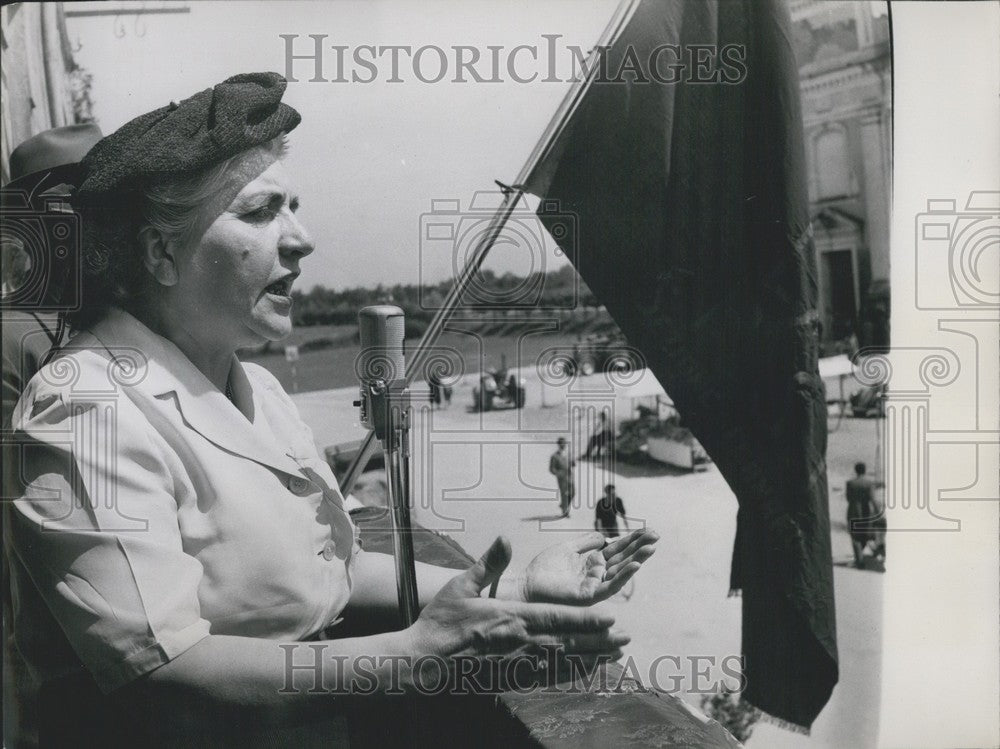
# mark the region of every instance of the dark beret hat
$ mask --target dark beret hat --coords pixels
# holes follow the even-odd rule
[[[236,75],[179,103],[173,103],[133,119],[95,145],[81,163],[86,176],[76,196],[78,203],[92,203],[110,194],[127,191],[139,180],[158,174],[183,174],[210,167],[254,146],[262,144],[297,127],[301,118],[295,109],[280,101],[286,86],[286,80],[280,74],[267,72]]]

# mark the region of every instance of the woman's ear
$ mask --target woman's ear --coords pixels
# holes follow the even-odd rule
[[[144,265],[157,282],[164,286],[174,286],[179,279],[175,249],[172,242],[168,240],[160,231],[146,224],[139,230],[138,239],[142,254],[142,260]]]

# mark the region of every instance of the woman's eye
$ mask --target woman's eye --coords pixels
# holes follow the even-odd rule
[[[246,220],[250,221],[259,222],[270,220],[275,217],[276,213],[270,206],[264,206],[257,209],[244,213],[242,217]]]

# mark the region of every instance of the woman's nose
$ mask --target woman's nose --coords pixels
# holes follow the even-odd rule
[[[311,237],[296,215],[289,212],[279,248],[282,254],[293,254],[298,257],[306,256],[314,250],[314,245]]]

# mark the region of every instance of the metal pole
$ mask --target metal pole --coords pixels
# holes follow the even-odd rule
[[[458,306],[471,281],[481,266],[510,216],[525,192],[525,184],[554,147],[558,138],[600,69],[600,62],[604,48],[613,43],[639,4],[639,0],[621,0],[612,18],[595,47],[590,52],[586,66],[586,75],[573,83],[520,172],[512,188],[505,191],[504,200],[491,220],[488,231],[480,239],[467,263],[422,337],[406,367],[406,384],[410,384]],[[350,493],[356,480],[376,450],[374,433],[369,431],[357,456],[345,474],[340,488],[344,494]]]
[[[398,601],[404,627],[408,627],[413,624],[419,614],[418,591],[415,570],[415,560],[408,500],[409,492],[408,407],[406,410],[395,408],[396,413],[392,413],[393,428],[383,444],[389,505],[391,513],[393,543]]]

